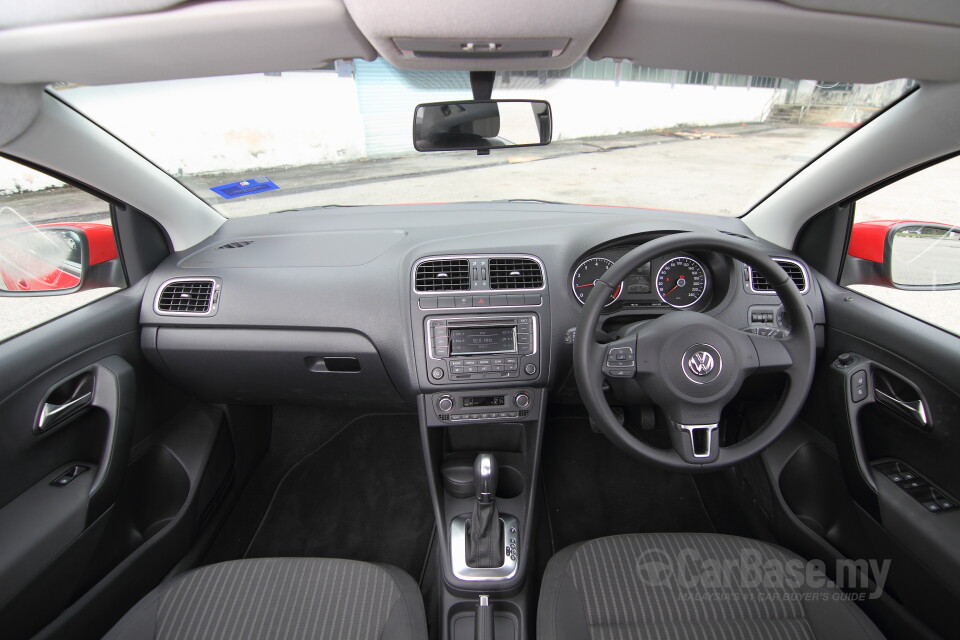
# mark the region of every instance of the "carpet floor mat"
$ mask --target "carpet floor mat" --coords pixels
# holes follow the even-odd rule
[[[591,430],[588,419],[581,417],[555,417],[547,421],[543,444],[542,475],[549,523],[555,552],[573,543],[616,534],[659,532],[714,532],[715,528],[705,509],[696,485],[690,475],[662,470],[634,459],[617,449],[606,437]]]
[[[420,576],[434,527],[434,517],[424,467],[416,416],[372,415],[359,418],[291,468],[280,482],[244,557],[333,557],[392,564],[406,571],[416,579]]]

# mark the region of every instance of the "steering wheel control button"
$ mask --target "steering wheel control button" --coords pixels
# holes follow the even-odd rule
[[[607,349],[604,369],[604,373],[610,377],[629,378],[634,376],[636,362],[634,348],[627,346],[621,347],[611,347]]]
[[[712,382],[718,378],[722,370],[722,358],[718,350],[710,344],[697,344],[688,348],[684,353],[681,360],[681,367],[685,376],[692,382],[699,384],[706,384]]]

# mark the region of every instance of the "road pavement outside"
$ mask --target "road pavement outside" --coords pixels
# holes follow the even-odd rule
[[[739,216],[844,132],[830,127],[786,127],[752,124],[711,128],[693,136],[671,132],[564,141],[545,146],[502,151],[481,157],[471,152],[440,153],[349,163],[262,170],[256,173],[183,176],[177,178],[226,216],[241,216],[314,206],[434,202],[482,201],[518,198],[589,204],[605,204]],[[958,170],[935,167],[919,174],[919,184],[906,193],[858,208],[858,219],[910,218],[960,224],[960,196],[943,185],[958,185]],[[62,194],[47,191],[4,196],[1,204],[10,206],[31,223],[110,220],[107,210],[89,198],[64,190]],[[99,290],[57,297],[0,299],[0,341],[110,293]],[[960,332],[960,292],[904,292],[875,287],[855,287],[861,292],[954,332]],[[282,189],[224,202],[208,188],[260,175],[271,178]]]

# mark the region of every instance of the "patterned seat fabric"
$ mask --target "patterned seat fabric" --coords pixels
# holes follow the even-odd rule
[[[237,640],[266,638],[285,639],[418,639],[428,637],[420,593],[413,579],[394,567],[345,560],[305,558],[263,558],[228,562],[199,568],[158,587],[127,613],[105,638],[115,639],[224,639]]]
[[[550,560],[543,583],[538,614],[538,637],[544,639],[590,638],[598,640],[643,639],[754,639],[801,640],[842,637],[846,640],[883,637],[867,617],[817,570],[797,556],[777,547],[751,539],[709,534],[640,534],[603,538],[566,548]]]

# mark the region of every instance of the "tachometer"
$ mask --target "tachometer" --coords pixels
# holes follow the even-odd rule
[[[707,282],[706,270],[698,261],[690,257],[678,256],[665,261],[658,272],[656,280],[657,291],[661,300],[675,308],[684,308],[692,306],[702,298],[706,290]]]
[[[573,291],[579,302],[584,304],[588,296],[592,291],[595,281],[601,277],[614,263],[609,259],[598,257],[592,257],[581,263],[574,272],[572,283]],[[623,290],[623,284],[621,281],[617,286],[604,306],[608,306],[619,298]]]

